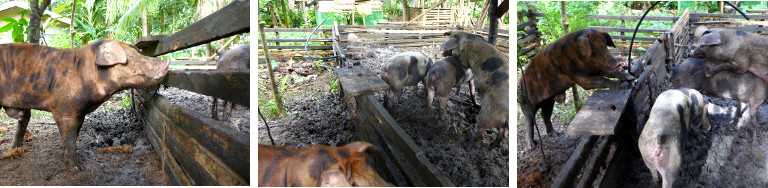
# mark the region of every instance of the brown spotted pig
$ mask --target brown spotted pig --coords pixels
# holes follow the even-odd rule
[[[679,89],[673,89],[662,92],[658,97],[652,108],[647,121],[642,131],[638,141],[638,146],[644,162],[651,172],[654,183],[658,187],[672,187],[674,184],[680,172],[687,133],[688,129],[701,141],[704,136],[700,134],[700,130],[710,130],[709,124],[703,96],[697,91],[693,89],[683,88]]]
[[[720,28],[711,29],[701,26],[695,29],[693,47],[691,52],[694,57],[716,59],[723,62],[715,66],[708,69],[706,75],[708,77],[714,75],[722,71],[729,71],[739,73],[751,72],[768,83],[768,37],[764,37],[757,34]]]
[[[436,62],[428,71],[425,80],[425,86],[427,89],[427,100],[426,107],[428,112],[431,113],[431,108],[432,102],[435,96],[439,99],[439,116],[442,118],[444,114],[443,111],[451,95],[451,90],[454,86],[456,89],[456,95],[459,95],[462,83],[469,83],[470,97],[475,104],[477,103],[475,96],[475,88],[472,80],[473,76],[470,70],[462,68],[462,66],[458,59],[452,56]]]
[[[741,74],[729,71],[721,72],[708,78],[704,75],[708,68],[724,63],[718,60],[699,58],[688,58],[682,63],[673,68],[672,73],[671,81],[674,87],[681,87],[695,89],[707,96],[723,98],[734,99],[739,101],[737,108],[737,116],[741,117],[741,111],[743,103],[749,103],[750,123],[754,126],[759,125],[756,116],[760,105],[768,96],[768,84],[751,72],[746,72]]]
[[[0,104],[12,117],[20,118],[11,147],[22,147],[25,132],[30,116],[30,109],[42,110],[51,112],[61,135],[65,151],[64,158],[74,172],[82,170],[76,157],[76,143],[78,134],[84,120],[85,115],[93,111],[114,94],[127,88],[142,88],[157,84],[166,74],[168,70],[169,60],[163,61],[141,55],[135,47],[120,41],[108,40],[101,40],[76,49],[60,49],[27,43],[0,44]]]
[[[441,46],[441,50],[444,56],[453,56],[461,62],[463,70],[469,68],[474,76],[474,83],[478,93],[481,98],[481,108],[477,118],[475,134],[471,135],[467,143],[471,146],[484,134],[486,129],[499,128],[499,134],[490,146],[500,146],[501,141],[507,137],[507,131],[509,126],[508,101],[509,97],[508,90],[509,69],[508,58],[501,52],[488,42],[481,36],[461,31],[450,31],[443,34],[450,36]]]
[[[635,78],[621,70],[622,64],[613,57],[608,51],[607,46],[615,46],[609,34],[595,30],[580,30],[566,35],[546,47],[536,55],[522,72],[522,76],[519,82],[520,88],[520,95],[518,103],[522,110],[525,120],[525,131],[528,150],[535,145],[533,137],[535,124],[535,115],[538,110],[542,109],[541,115],[544,122],[547,133],[551,135],[556,134],[552,126],[551,119],[552,112],[555,101],[564,102],[564,92],[576,84],[587,90],[599,88],[618,88],[621,81],[634,80]],[[611,80],[606,77],[617,78],[619,80]]]
[[[295,187],[346,186],[350,185],[356,187],[371,187],[394,186],[381,178],[371,164],[371,159],[367,156],[369,152],[379,152],[377,148],[370,143],[358,141],[339,147],[334,147],[322,145],[316,145],[304,148],[298,148],[283,146],[279,146],[259,145],[258,152],[258,186],[263,187]]]
[[[391,109],[396,110],[397,102],[402,93],[405,86],[416,86],[418,83],[423,81],[427,72],[433,64],[433,60],[428,56],[422,53],[416,52],[404,52],[396,55],[389,59],[387,63],[382,68],[380,77],[389,85],[391,90],[394,94],[392,101]],[[390,92],[385,90],[384,95],[384,106],[389,108]]]

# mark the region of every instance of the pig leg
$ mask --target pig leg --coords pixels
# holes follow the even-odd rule
[[[69,164],[73,172],[79,172],[82,168],[77,160],[76,145],[77,138],[84,119],[84,115],[61,115],[58,113],[54,112],[53,116],[59,129],[65,150],[64,158]]]
[[[617,70],[617,71],[612,72],[606,75],[608,77],[612,78],[616,78],[620,80],[621,81],[635,80],[635,77],[623,71],[621,71]]]
[[[502,145],[500,144],[503,139],[507,137],[507,135],[508,129],[505,127],[500,127],[499,129],[499,133],[496,138],[492,143],[490,146],[493,147],[499,147]]]
[[[736,116],[740,118],[741,117],[743,112],[742,113],[742,109],[744,106],[744,102],[742,101],[738,101],[736,112]]]
[[[538,109],[534,109],[529,106],[518,103],[518,106],[520,106],[522,110],[524,117],[525,125],[524,129],[526,137],[527,147],[525,148],[529,149],[532,149],[535,144],[535,142],[533,138],[534,137],[535,119],[535,111]],[[530,105],[532,104],[527,104]]]
[[[444,110],[446,106],[448,99],[449,101],[450,95],[450,91],[447,91],[447,93],[443,95],[445,96],[440,96],[440,107],[438,113],[439,113],[438,116],[439,120],[443,120],[444,116]]]
[[[758,125],[756,114],[758,110],[760,105],[763,101],[764,100],[750,100],[749,103],[749,109],[750,121],[753,125],[754,126],[759,126],[759,123]]]
[[[548,135],[553,136],[557,136],[557,135],[554,130],[552,125],[551,118],[555,101],[551,98],[546,100],[545,100],[540,103],[541,109],[541,114],[542,118],[544,121],[545,127]]]
[[[470,96],[474,105],[479,106],[481,106],[480,105],[475,96],[476,94],[474,82],[474,78],[473,78],[468,81],[469,84]]]
[[[435,86],[434,86],[430,84],[427,88],[427,97],[426,106],[427,114],[430,115],[431,115],[431,108],[435,93]]]
[[[394,94],[394,98],[392,100],[392,106],[395,111],[397,111],[398,101],[401,96],[402,96],[403,92],[403,88],[401,87],[399,88],[394,88],[393,90]]]
[[[749,69],[740,70],[742,69],[739,66],[729,62],[728,62],[717,65],[708,67],[706,68],[708,68],[705,75],[706,77],[710,77],[713,75],[715,75],[721,71],[728,71],[735,72],[740,74],[745,72]]]
[[[18,126],[16,127],[16,131],[14,135],[14,138],[12,142],[11,147],[20,147],[23,145],[26,129],[31,116],[30,109],[23,109],[21,113],[21,117],[18,122]],[[19,109],[14,109],[17,110]]]
[[[213,101],[211,111],[211,115],[212,119],[217,120],[219,120],[218,116],[217,109],[218,98],[214,97],[213,96]]]
[[[588,90],[600,88],[618,88],[620,84],[620,82],[616,80],[610,80],[604,77],[600,76],[587,76],[589,77],[581,76],[576,76],[574,80],[577,84],[583,88],[583,89]]]

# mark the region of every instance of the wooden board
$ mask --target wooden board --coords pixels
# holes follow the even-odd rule
[[[357,124],[359,126],[366,126],[362,129],[367,129],[374,130],[375,135],[363,135],[359,137],[364,140],[369,139],[374,139],[384,144],[376,147],[384,148],[389,156],[394,161],[410,184],[408,186],[427,187],[431,187],[435,186],[444,187],[454,187],[454,184],[447,178],[431,163],[424,153],[400,126],[396,123],[394,119],[380,103],[371,95],[362,95],[355,97],[361,114]]]
[[[606,32],[634,32],[635,29],[633,28],[610,27],[596,26],[588,26],[588,28]],[[644,29],[640,28],[636,31],[639,33],[664,33],[670,30],[666,29]]]
[[[586,161],[599,136],[589,136],[586,138],[582,138],[579,144],[573,152],[568,161],[563,165],[552,185],[553,188],[573,187],[574,180],[580,171],[583,165]]]
[[[151,44],[156,43],[156,45],[152,45],[142,48],[142,54],[149,56],[157,56],[203,44],[245,32],[250,32],[250,1],[246,0],[236,0],[221,9],[198,21],[171,35],[155,41],[142,41]]]
[[[187,71],[175,70],[168,72],[166,77],[161,83],[165,85],[171,86],[191,91],[205,95],[213,96],[231,102],[246,106],[250,106],[250,70],[215,70]]]
[[[627,20],[640,20],[641,16],[634,16],[608,15],[589,15],[588,18],[591,19],[608,19]],[[643,21],[676,21],[679,17],[659,16],[646,16]]]
[[[630,95],[631,89],[624,90],[614,89],[607,90],[599,90],[594,92],[586,101],[583,108],[578,113],[566,130],[566,135],[572,136],[579,135],[613,135],[618,124],[620,118],[625,108]]]
[[[382,91],[390,88],[388,84],[381,79],[378,75],[368,68],[364,66],[351,66],[353,67],[348,67],[332,68],[337,76],[340,83],[345,92],[346,93],[354,97],[355,96],[366,94],[378,91]]]

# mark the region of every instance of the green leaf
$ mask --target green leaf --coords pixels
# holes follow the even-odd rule
[[[2,27],[0,27],[0,33],[2,33],[7,32],[11,30],[15,24],[8,24]]]
[[[4,17],[0,19],[1,21],[8,22],[10,24],[12,24],[17,22],[16,20],[10,17]]]
[[[24,26],[28,26],[28,21],[23,18],[20,18],[18,21],[18,23],[24,25]]]

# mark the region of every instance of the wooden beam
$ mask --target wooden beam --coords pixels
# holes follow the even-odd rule
[[[268,44],[269,43],[280,42],[299,42],[303,43],[306,42],[306,39],[267,39]],[[331,42],[333,41],[329,38],[313,38],[315,39],[310,39],[309,42]]]
[[[265,32],[311,32],[315,29],[313,28],[264,28]],[[316,30],[318,31],[316,32],[330,32],[331,30],[332,29],[320,28]]]
[[[169,71],[166,77],[161,83],[165,85],[179,88],[206,95],[215,97],[242,105],[246,106],[250,105],[250,70],[215,70],[211,71],[207,70],[205,71]]]
[[[593,29],[599,30],[605,32],[634,32],[635,29],[633,28],[610,27],[596,26],[588,26],[588,28]],[[670,30],[666,29],[638,29],[637,32],[640,33],[664,33]]]
[[[142,54],[153,57],[188,48],[246,32],[250,32],[250,1],[246,0],[236,0],[223,8],[171,35],[161,38],[154,47],[150,46],[142,49]],[[139,41],[154,43],[151,38],[143,38]]]
[[[584,163],[589,155],[597,140],[598,136],[590,136],[587,138],[582,138],[580,143],[571,155],[569,159],[563,166],[555,180],[552,185],[553,188],[573,187],[573,181],[580,171]]]
[[[628,20],[640,20],[641,16],[629,16],[623,15],[625,16],[617,15],[589,15],[588,18],[593,19],[607,19]],[[679,18],[678,17],[666,16],[646,16],[643,20],[650,21],[675,21]]]
[[[305,46],[301,45],[299,46],[268,46],[267,48],[271,50],[278,49],[297,49],[304,50],[305,48]],[[329,50],[333,48],[329,45],[308,45],[307,48],[307,50]]]
[[[178,130],[182,130],[188,135],[187,139],[193,138],[198,142],[200,147],[204,147],[220,159],[235,172],[245,178],[250,179],[250,143],[249,136],[246,134],[225,126],[220,122],[198,113],[172,103],[162,96],[159,96],[150,102],[151,109],[147,113],[155,111],[161,113],[169,119],[164,120],[158,119],[149,122],[162,123],[173,123],[171,125],[176,125]],[[140,91],[144,96],[148,95],[145,91]],[[166,141],[170,136],[166,135]],[[165,127],[168,129],[173,127]]]
[[[410,20],[406,25],[408,25],[425,15],[428,12],[437,7],[446,1],[447,0],[440,0],[439,2],[435,4],[431,7],[415,17]]]
[[[690,13],[690,17],[697,17],[695,18],[706,17],[724,18],[743,19],[745,18],[742,15],[738,14],[725,14],[705,13]],[[750,20],[764,19],[768,19],[768,15],[746,15],[749,16]]]

